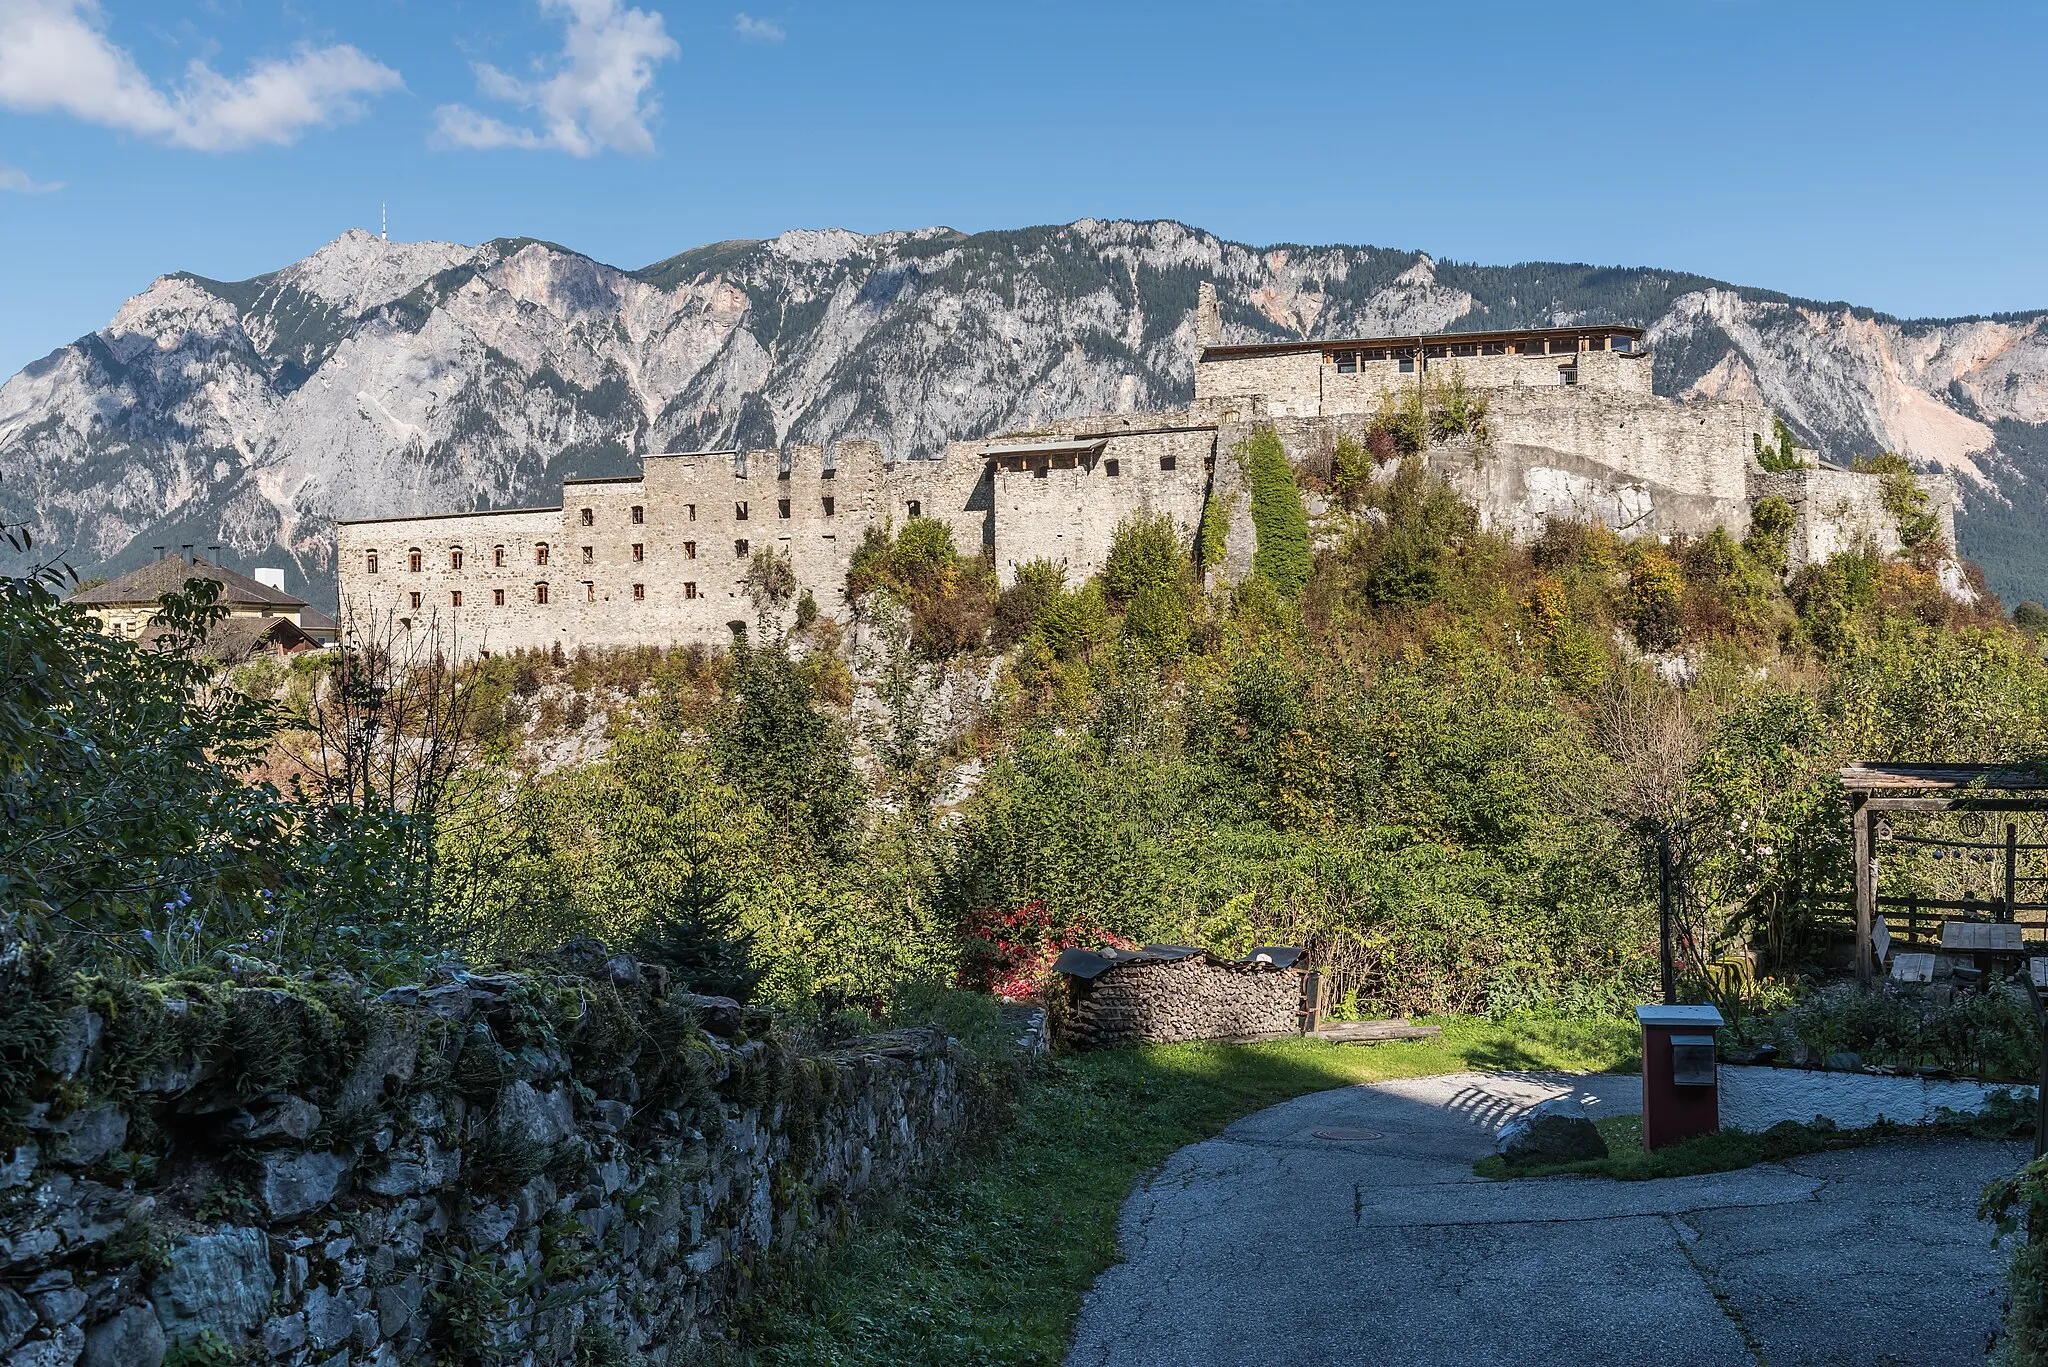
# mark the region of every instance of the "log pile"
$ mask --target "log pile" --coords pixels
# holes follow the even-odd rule
[[[1119,964],[1091,978],[1068,976],[1069,1000],[1063,1031],[1074,1047],[1099,1048],[1137,1042],[1262,1039],[1298,1034],[1299,974],[1267,963],[1225,963],[1203,954],[1169,961],[1141,960]]]

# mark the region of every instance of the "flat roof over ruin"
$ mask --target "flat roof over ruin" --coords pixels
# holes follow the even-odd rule
[[[1630,325],[1602,324],[1561,328],[1535,328],[1335,339],[1321,339],[1274,343],[1214,345],[1203,348],[1200,359],[1206,361],[1307,352],[1373,348],[1412,349],[1439,346],[1495,346],[1531,342],[1572,341],[1574,351],[1581,339],[1601,338],[1603,350],[1609,337],[1627,338],[1632,345],[1642,339],[1647,329]]]
[[[980,448],[982,457],[993,458],[1041,455],[1075,455],[1092,454],[1101,450],[1109,439],[1105,436],[1070,439],[1054,439],[991,444]]]
[[[453,518],[479,517],[531,513],[560,513],[563,505],[555,505],[429,513],[355,519],[335,519],[336,526],[343,526],[422,521],[436,521]]]

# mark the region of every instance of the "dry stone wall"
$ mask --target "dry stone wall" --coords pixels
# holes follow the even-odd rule
[[[1109,969],[1092,979],[1068,978],[1070,996],[1061,1027],[1067,1039],[1078,1048],[1107,1047],[1138,1042],[1273,1038],[1299,1033],[1300,978],[1294,972],[1263,966],[1224,965],[1202,955],[1174,961],[1133,962]]]
[[[340,1366],[437,1361],[520,1364],[687,1359],[763,1270],[821,1249],[868,1197],[900,1187],[939,1166],[982,1113],[991,1091],[971,1057],[940,1033],[913,1031],[813,1053],[797,1049],[764,1014],[666,989],[659,972],[617,959],[585,975],[542,978],[462,975],[372,998],[350,984],[178,982],[122,989],[86,984],[59,1014],[33,1077],[11,1077],[5,1094],[35,1098],[0,1131],[0,1356],[6,1367],[156,1367],[165,1360]]]

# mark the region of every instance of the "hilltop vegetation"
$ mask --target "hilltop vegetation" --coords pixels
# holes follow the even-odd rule
[[[1248,581],[1202,590],[1187,528],[1138,519],[1122,526],[1103,574],[1077,583],[1059,564],[1020,565],[1010,585],[926,519],[869,539],[854,563],[860,646],[809,603],[758,594],[759,630],[730,650],[499,657],[464,669],[396,652],[244,670],[237,690],[92,632],[33,581],[9,581],[9,661],[11,698],[7,912],[89,958],[165,969],[230,956],[383,975],[435,954],[513,962],[582,937],[675,960],[710,986],[806,1007],[879,1007],[910,984],[1032,974],[1060,945],[1109,937],[1205,944],[1232,955],[1266,942],[1306,943],[1363,1012],[1614,1008],[1646,992],[1655,953],[1647,854],[1657,832],[1683,826],[1704,925],[1697,960],[1756,954],[1766,974],[1813,968],[1828,946],[1812,897],[1847,886],[1846,827],[1832,769],[1850,758],[1974,759],[2039,753],[2048,723],[2048,674],[2031,633],[1942,592],[1931,541],[1892,561],[1857,551],[1786,576],[1784,509],[1760,505],[1751,535],[1659,544],[1559,522],[1528,548],[1494,534],[1400,448],[1339,453],[1340,495],[1312,530],[1295,480],[1245,452],[1262,549]],[[181,736],[180,763],[136,768],[138,733]],[[117,833],[76,858],[73,832]],[[1911,472],[1901,472],[1899,516],[1915,515]],[[55,706],[74,719],[57,733],[38,722]]]

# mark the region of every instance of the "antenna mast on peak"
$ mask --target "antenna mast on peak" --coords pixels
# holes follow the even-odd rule
[[[388,206],[380,201],[380,240],[388,242]]]

